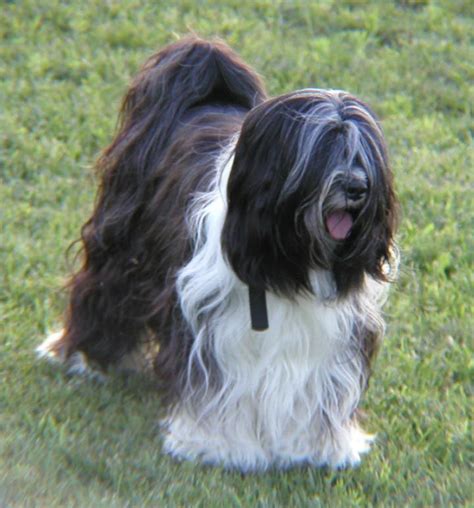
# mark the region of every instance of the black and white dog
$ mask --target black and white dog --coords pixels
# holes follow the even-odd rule
[[[269,99],[258,76],[225,44],[190,37],[171,45],[149,58],[124,97],[118,134],[96,163],[101,181],[94,212],[82,229],[83,265],[69,281],[70,299],[63,330],[44,341],[39,352],[82,369],[135,366],[152,371],[160,382],[168,412],[163,422],[165,450],[174,456],[251,471],[303,463],[339,467],[357,464],[372,442],[357,423],[357,411],[384,328],[380,308],[397,265],[393,240],[397,219],[397,205],[381,126],[368,106],[347,92],[307,88]]]

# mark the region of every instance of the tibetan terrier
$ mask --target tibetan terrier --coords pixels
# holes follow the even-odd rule
[[[357,464],[373,439],[358,427],[358,409],[384,329],[380,308],[397,265],[393,238],[397,220],[397,204],[382,129],[370,107],[347,92],[309,88],[269,98],[258,75],[222,42],[210,42],[192,37],[166,47],[146,61],[124,98],[117,135],[96,163],[101,182],[94,211],[82,229],[82,265],[69,282],[69,302],[62,331],[49,337],[39,348],[41,354],[61,360],[72,368],[102,372],[111,367],[145,369],[158,379],[167,413],[162,423],[165,451],[174,456],[246,471],[303,464],[343,467]]]

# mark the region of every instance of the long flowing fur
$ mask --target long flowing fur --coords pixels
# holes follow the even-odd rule
[[[191,213],[191,228],[194,234],[196,249],[192,258],[178,274],[177,287],[183,315],[192,328],[194,340],[188,363],[187,385],[182,402],[165,423],[166,436],[165,447],[172,454],[215,464],[222,463],[245,470],[266,469],[270,464],[285,467],[300,462],[337,466],[352,465],[360,461],[360,454],[367,451],[371,439],[358,428],[355,413],[368,378],[368,357],[360,340],[363,335],[381,336],[384,327],[378,308],[385,298],[386,286],[368,278],[364,281],[364,288],[342,302],[334,300],[334,282],[330,273],[323,271],[310,273],[313,296],[303,295],[291,300],[271,293],[268,300],[271,329],[265,332],[251,332],[247,286],[238,279],[225,260],[220,241],[226,213],[226,187],[233,160],[225,153],[222,172],[218,169],[213,191],[197,198]],[[198,384],[194,383],[193,373],[201,371]],[[217,378],[218,386],[213,386],[211,379]],[[212,355],[213,361],[210,365],[207,359]]]
[[[396,271],[393,238],[396,226],[397,204],[381,126],[368,106],[346,92],[305,89],[268,100],[259,77],[223,43],[189,38],[167,47],[149,59],[133,82],[123,102],[118,134],[97,162],[101,183],[93,215],[82,228],[83,264],[69,282],[70,298],[63,331],[44,342],[40,350],[80,369],[90,364],[103,371],[109,366],[135,365],[153,370],[169,412],[163,423],[166,451],[176,456],[252,471],[304,462],[335,467],[356,464],[372,440],[358,427],[357,412],[384,329],[380,309],[386,295],[387,283]],[[266,291],[270,328],[262,333],[251,329],[248,286]],[[334,217],[343,217],[348,227],[334,226]]]
[[[132,83],[122,103],[118,134],[97,162],[97,169],[101,181],[95,207],[91,217],[82,228],[83,264],[69,282],[70,296],[62,339],[49,346],[51,353],[68,360],[78,351],[83,352],[90,361],[102,368],[121,362],[144,344],[159,344],[158,353],[153,355],[152,361],[164,398],[170,402],[179,399],[182,376],[192,339],[178,309],[174,284],[176,272],[191,255],[192,247],[186,228],[185,213],[195,193],[207,191],[212,182],[216,156],[238,130],[245,114],[266,97],[259,77],[224,44],[190,37],[167,47],[149,59]]]

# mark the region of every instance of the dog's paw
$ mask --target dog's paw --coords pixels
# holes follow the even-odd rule
[[[68,374],[82,376],[101,381],[105,380],[104,374],[99,370],[90,364],[85,354],[78,351],[69,356],[66,355],[66,350],[63,339],[64,335],[64,330],[49,335],[36,349],[37,357],[54,363],[59,363],[65,365]]]
[[[35,349],[38,358],[43,359],[50,361],[64,363],[66,359],[65,350],[63,343],[63,339],[64,331],[63,330],[51,334]]]
[[[333,453],[335,454],[331,457],[330,464],[334,469],[341,469],[359,466],[361,460],[361,456],[369,451],[372,444],[375,439],[375,436],[366,433],[357,427],[352,427],[338,450]]]

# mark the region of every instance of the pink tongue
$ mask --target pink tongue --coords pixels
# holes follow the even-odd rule
[[[326,222],[326,226],[332,238],[336,240],[342,240],[346,238],[350,232],[353,224],[353,220],[351,216],[348,212],[343,211],[339,211],[331,214],[327,217]]]

